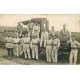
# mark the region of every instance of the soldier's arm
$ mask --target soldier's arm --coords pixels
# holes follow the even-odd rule
[[[80,44],[77,40],[76,42],[76,46],[77,44],[78,48],[80,48]]]

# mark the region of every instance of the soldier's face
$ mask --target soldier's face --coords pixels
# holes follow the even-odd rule
[[[66,25],[63,25],[63,28],[66,29]]]
[[[75,41],[75,37],[72,37],[72,41]]]

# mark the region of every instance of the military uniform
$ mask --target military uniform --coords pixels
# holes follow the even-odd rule
[[[76,64],[77,62],[78,49],[79,46],[80,48],[80,43],[76,41],[71,41],[71,46],[70,59],[70,64]],[[74,62],[73,60],[74,57]]]
[[[46,42],[46,54],[47,62],[51,62],[52,58],[52,39],[48,40]]]
[[[32,53],[32,58],[35,59],[35,57],[37,61],[38,59],[38,50],[39,38],[34,38],[36,39],[32,39],[31,42],[30,47],[31,45]]]
[[[20,38],[16,37],[18,38],[14,38],[13,40],[14,46],[14,52],[15,56],[19,57],[19,50],[20,42]]]
[[[21,40],[23,40],[23,52],[24,50],[25,59],[28,59],[26,58],[31,59],[30,52],[30,38],[29,37],[25,37]],[[27,58],[27,56],[28,56],[28,57]]]
[[[40,41],[40,47],[42,47],[42,44],[43,44],[43,47],[46,47],[46,40],[48,39],[48,35],[49,35],[47,31],[41,33],[41,41]],[[43,43],[44,43],[44,44]]]
[[[34,32],[37,36],[38,37],[39,37],[40,29],[40,25],[34,25],[33,28],[33,34]]]
[[[57,38],[56,37],[53,41],[52,54],[52,61],[56,63],[57,63],[58,50],[60,46],[60,40]]]
[[[11,37],[6,37],[5,39],[6,45],[5,45],[7,49],[8,53],[8,56],[9,58],[11,54],[12,58],[13,58],[14,53],[13,52],[13,38]]]

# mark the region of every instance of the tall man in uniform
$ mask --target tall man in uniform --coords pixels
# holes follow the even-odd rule
[[[43,31],[41,34],[41,36],[40,47],[44,47],[45,49],[46,45],[46,41],[48,38],[49,33],[45,30],[47,29],[45,27]]]
[[[21,37],[23,29],[23,23],[18,22],[17,29],[17,30],[19,37]]]
[[[19,57],[19,53],[20,41],[20,37],[19,39],[18,34],[15,35],[17,36],[13,39],[14,47],[14,53],[16,57]]]
[[[25,59],[28,59],[26,58],[31,59],[30,52],[30,41],[31,41],[29,36],[28,38],[28,34],[25,34],[25,37],[21,40],[23,40],[23,49],[25,57]]]
[[[79,42],[75,40],[75,36],[72,36],[72,41],[70,42],[71,44],[71,48],[70,57],[69,62],[70,60],[70,64],[76,64],[77,62],[78,49],[79,47],[80,49],[80,43]],[[73,59],[74,59],[74,60],[73,61]]]
[[[58,51],[58,50],[60,46],[60,41],[55,34],[53,38],[52,51],[52,61],[55,63],[57,63],[58,59],[57,61]]]
[[[8,58],[10,58],[11,55],[12,59],[14,55],[13,50],[13,39],[10,34],[8,34],[8,38],[7,36],[4,41],[6,42],[6,46],[8,54]]]
[[[32,57],[33,61],[35,58],[38,62],[39,59],[38,54],[39,56],[38,51],[39,39],[40,38],[36,38],[38,37],[33,34],[30,46],[32,50]]]
[[[52,58],[52,42],[53,44],[51,36],[49,34],[48,39],[46,42],[46,54],[47,62],[51,62]]]
[[[33,33],[38,36],[36,37],[39,37],[40,30],[40,26],[36,21],[33,27]]]

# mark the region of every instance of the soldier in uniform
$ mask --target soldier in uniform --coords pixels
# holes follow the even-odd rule
[[[14,47],[14,55],[17,57],[19,57],[19,53],[20,41],[20,37],[19,39],[18,34],[15,35],[17,36],[13,39]]]
[[[10,34],[8,34],[8,38],[7,36],[4,41],[6,42],[6,46],[8,54],[8,58],[10,58],[11,55],[13,59],[14,54],[13,51],[13,39]]]
[[[29,36],[28,38],[28,34],[25,34],[25,37],[22,39],[23,41],[22,40],[23,44],[23,49],[25,57],[25,59],[28,59],[26,58],[31,59],[30,52],[30,41],[31,41]]]
[[[53,36],[56,35],[56,31],[54,30],[54,26],[52,26],[52,30],[50,31],[49,35]]]
[[[46,41],[48,38],[49,33],[45,30],[47,29],[45,27],[43,31],[41,34],[41,36],[40,47],[44,47],[45,49],[46,45]]]
[[[46,54],[47,62],[51,62],[52,58],[52,40],[50,35],[49,34],[48,39],[46,42]]]
[[[38,53],[38,48],[39,42],[39,38],[36,38],[38,37],[33,34],[30,46],[32,50],[32,59],[35,60],[33,59],[39,60]]]
[[[19,22],[18,21],[17,30],[19,37],[21,37],[23,29],[23,24]]]
[[[57,61],[58,51],[58,50],[60,46],[60,41],[55,34],[53,38],[52,49],[52,61],[55,63],[57,63],[58,59]]]
[[[65,36],[70,37],[71,35],[71,33],[66,29],[66,25],[64,23],[63,28],[60,32],[59,35],[61,36]]]
[[[29,33],[31,38],[32,38],[32,35],[34,23],[30,21],[27,25],[28,25],[29,29],[28,35]]]
[[[37,37],[39,37],[40,29],[40,25],[36,22],[33,27],[33,33],[37,35]]]
[[[72,36],[72,41],[70,42],[71,44],[71,49],[70,56],[69,60],[70,64],[76,64],[77,62],[78,49],[80,47],[80,43],[79,42],[75,40],[75,36]],[[74,60],[73,61],[73,59],[74,59]]]

